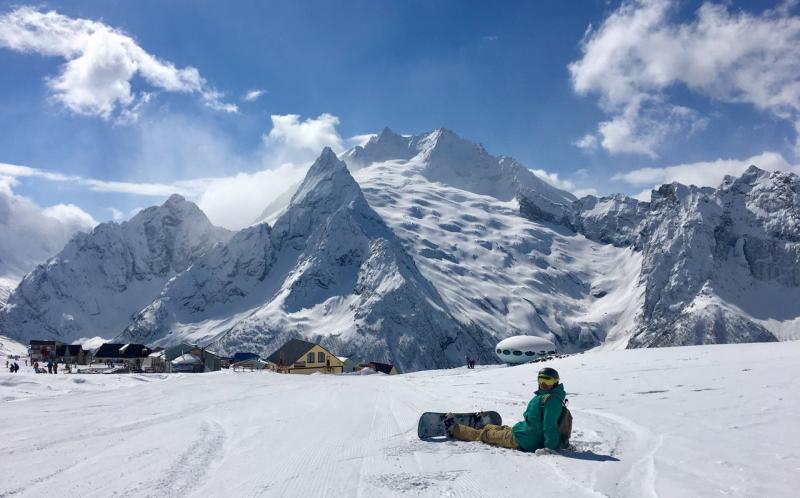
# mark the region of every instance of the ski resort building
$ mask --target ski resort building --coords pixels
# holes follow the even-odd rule
[[[346,373],[353,372],[357,371],[358,367],[357,363],[351,359],[346,357],[337,357],[343,364],[343,372]]]
[[[57,348],[65,345],[59,341],[39,340],[30,340],[29,347],[29,355],[31,362],[38,361],[42,361],[55,359]]]
[[[123,364],[130,368],[137,370],[141,369],[144,361],[153,350],[142,344],[133,344],[105,343],[94,353],[94,362],[110,362],[116,364]]]
[[[280,373],[310,374],[315,372],[326,373],[343,373],[344,363],[335,355],[320,345],[293,338],[267,358],[268,362],[276,365],[276,371]]]
[[[82,345],[61,345],[56,347],[55,356],[56,361],[65,363],[82,365],[86,365],[90,363],[91,355],[89,351],[83,349]]]
[[[171,371],[194,372],[204,372],[219,371],[222,366],[222,359],[218,354],[196,344],[180,343],[180,344],[164,349],[164,360]]]

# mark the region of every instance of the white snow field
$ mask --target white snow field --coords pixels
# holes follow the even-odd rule
[[[311,376],[222,372],[207,374],[140,375],[70,375],[0,374],[0,496],[281,496],[569,496],[655,497],[740,496],[754,497],[797,496],[800,477],[800,393],[795,383],[800,373],[800,342],[590,352],[546,363],[560,370],[575,418],[573,442],[577,450],[549,457],[464,442],[427,442],[416,439],[416,421],[422,411],[498,410],[507,424],[517,422],[535,387],[535,374],[545,363],[509,367],[494,366],[430,371],[394,376]]]

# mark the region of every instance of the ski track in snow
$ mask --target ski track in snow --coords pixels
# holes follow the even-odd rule
[[[800,342],[774,344],[696,347],[587,353],[550,362],[563,376],[575,420],[571,451],[544,457],[475,443],[454,441],[430,442],[416,439],[417,418],[422,411],[470,411],[495,408],[509,426],[518,421],[534,389],[535,372],[544,365],[427,371],[397,376],[300,376],[253,373],[176,374],[171,376],[45,375],[0,373],[0,395],[14,400],[1,402],[3,417],[0,434],[0,496],[40,496],[55,492],[65,496],[383,496],[462,497],[507,496],[631,497],[680,496],[792,496],[800,482],[799,432],[794,423],[800,415],[800,396],[792,384],[800,373]],[[758,391],[758,404],[746,396]],[[22,385],[28,395],[16,396]]]

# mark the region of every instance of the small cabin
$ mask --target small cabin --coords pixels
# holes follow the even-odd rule
[[[346,373],[356,372],[358,369],[358,363],[347,357],[337,357],[343,364],[343,372]]]
[[[338,374],[343,373],[344,363],[335,355],[320,345],[298,339],[292,339],[267,358],[268,362],[276,365],[275,370],[280,373],[309,374],[317,372]]]
[[[196,372],[194,373],[219,371],[222,367],[222,360],[220,356],[214,352],[196,344],[184,343],[180,343],[164,350],[164,360],[166,364],[171,372]]]

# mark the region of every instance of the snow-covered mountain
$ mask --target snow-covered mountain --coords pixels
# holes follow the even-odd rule
[[[42,263],[62,249],[72,236],[79,231],[91,231],[92,221],[73,216],[56,218],[48,215],[49,209],[42,209],[29,200],[14,193],[9,184],[0,177],[0,309],[4,306],[10,294],[26,274],[38,264]]]
[[[484,341],[478,329],[455,320],[435,287],[423,277],[400,241],[368,203],[346,166],[328,147],[310,168],[307,176],[272,229],[264,223],[243,230],[224,245],[216,247],[166,286],[163,295],[142,311],[119,340],[166,344],[184,339],[212,344],[227,353],[249,348],[268,354],[292,336],[317,340],[341,354],[379,361],[392,361],[407,370],[462,364],[465,353],[488,360],[493,343]]]
[[[140,310],[155,298],[169,279],[185,270],[201,255],[216,243],[230,237],[229,231],[213,226],[202,211],[194,204],[174,194],[163,205],[143,210],[130,220],[121,224],[105,223],[99,225],[90,233],[79,233],[55,256],[29,273],[9,297],[8,304],[0,312],[0,333],[25,342],[30,339],[56,339],[67,342],[96,336],[111,337],[123,330],[130,322],[131,315]]]
[[[516,198],[527,212],[528,217],[543,221],[562,221],[568,217],[569,207],[576,198],[570,193],[556,188],[540,179],[527,168],[511,158],[502,156],[498,157],[490,155],[483,146],[464,139],[447,129],[437,129],[431,132],[413,136],[398,135],[386,127],[381,133],[373,137],[363,146],[357,146],[343,154],[343,160],[357,170],[371,164],[389,161],[412,161],[420,167],[415,171],[427,180],[470,192],[490,196],[501,201],[510,201]]]
[[[441,129],[421,136],[400,136],[385,130],[365,145],[346,154],[361,169],[357,175],[371,203],[409,244],[418,244],[413,254],[443,295],[460,304],[453,309],[466,311],[459,318],[477,321],[487,331],[514,328],[525,333],[552,334],[563,347],[573,345],[584,348],[595,341],[610,347],[633,347],[800,339],[800,297],[798,248],[800,209],[800,178],[790,173],[768,173],[753,167],[739,178],[728,178],[718,189],[666,185],[653,192],[650,204],[620,194],[601,198],[590,195],[579,200],[544,183],[511,158],[493,158],[484,149]],[[452,196],[458,215],[481,221],[488,205],[515,198],[514,210],[537,225],[522,232],[527,235],[549,228],[561,235],[566,254],[550,265],[564,270],[580,287],[597,290],[570,294],[570,287],[548,275],[549,289],[529,285],[542,280],[513,271],[513,266],[490,265],[491,272],[470,282],[470,270],[487,268],[473,242],[487,237],[480,225],[467,231],[472,237],[453,238],[450,229],[463,233],[463,221],[454,226],[439,220],[448,207],[438,202],[454,186],[459,192]],[[536,303],[538,320],[519,320],[508,310],[481,310],[469,305],[465,288],[484,296],[500,296],[505,303],[526,294],[525,301]],[[559,231],[558,226],[566,227],[593,241],[628,250],[621,252],[593,246],[592,268],[587,268],[580,238]],[[412,203],[425,198],[421,179],[438,182],[431,211]],[[489,195],[493,200],[481,205],[483,213],[468,212],[468,193]],[[535,263],[526,262],[521,268],[547,268],[547,246],[537,245]],[[509,253],[509,261],[521,261],[513,243],[498,242],[496,247]],[[505,288],[486,289],[491,275],[504,275]],[[517,220],[489,233],[505,236]],[[397,209],[398,199],[412,200],[406,212]],[[457,263],[456,276],[447,275],[446,267]],[[472,245],[472,264],[462,250]],[[436,264],[425,265],[424,258],[440,259]],[[439,247],[449,246],[456,250],[444,253]],[[388,180],[399,171],[401,176],[393,183]],[[432,215],[438,221],[432,225],[425,219]]]
[[[398,135],[386,129],[363,146],[349,150],[339,160],[330,149],[324,150],[286,205],[279,199],[264,199],[271,223],[260,223],[229,236],[212,227],[195,206],[176,197],[123,225],[104,224],[88,236],[76,237],[60,255],[28,276],[0,316],[0,333],[19,338],[32,334],[74,338],[122,332],[118,340],[168,345],[183,339],[209,345],[227,353],[250,349],[267,354],[292,337],[318,341],[340,354],[362,359],[395,362],[403,371],[460,364],[466,354],[490,362],[495,342],[518,333],[544,336],[568,352],[597,347],[615,348],[800,339],[800,177],[787,173],[768,173],[753,167],[739,178],[727,178],[718,189],[665,185],[653,192],[651,203],[620,195],[577,198],[546,183],[512,158],[492,156],[482,147],[441,129],[415,136]],[[182,215],[163,216],[176,205],[187,207]],[[187,231],[170,235],[178,226]]]
[[[628,345],[634,347],[785,340],[800,338],[800,178],[790,173],[780,172],[769,173],[752,166],[739,178],[727,177],[718,189],[688,187],[677,184],[664,185],[654,192],[649,212],[641,227],[641,244],[643,254],[642,283],[646,288],[642,320]]]

